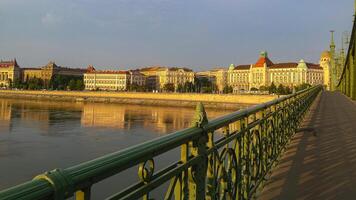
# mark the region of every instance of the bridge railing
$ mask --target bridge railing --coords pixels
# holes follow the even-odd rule
[[[355,14],[354,21],[351,36],[347,54],[342,72],[340,76],[339,81],[337,85],[338,90],[339,90],[346,95],[354,100],[356,100],[356,51],[355,46],[356,38],[356,12]]]
[[[123,190],[113,194],[108,194],[107,199],[149,199],[153,198],[152,192],[158,187],[165,186],[166,193],[159,193],[157,199],[250,199],[261,186],[267,173],[271,170],[275,162],[290,139],[295,132],[308,108],[321,90],[321,86],[314,87],[262,104],[235,112],[209,121],[206,115],[203,105],[199,103],[196,110],[195,118],[192,123],[192,127],[166,135],[150,141],[65,169],[56,169],[37,176],[32,180],[17,186],[4,190],[0,192],[0,199],[9,200],[26,199],[30,200],[49,199],[65,199],[73,196],[77,199],[90,199],[92,186],[97,183],[107,178],[118,174],[130,168],[138,167],[138,173],[139,181]],[[178,148],[181,154],[174,163],[170,164],[159,170],[155,169],[155,161],[159,155]]]

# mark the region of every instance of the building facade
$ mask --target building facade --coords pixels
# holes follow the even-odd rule
[[[146,79],[146,86],[149,92],[150,91],[155,91],[160,89],[159,81],[159,77],[158,72],[167,69],[164,67],[157,66],[153,66],[151,67],[147,67],[139,69],[139,72],[145,75]]]
[[[214,69],[206,71],[197,72],[196,74],[196,78],[207,78],[213,84],[214,84],[219,92],[223,92],[224,89],[227,84],[227,70],[223,68],[216,68],[218,69]]]
[[[85,90],[103,90],[120,91],[124,91],[128,90],[130,85],[145,86],[146,82],[145,76],[137,70],[127,71],[109,71],[95,70],[94,66],[89,66],[86,73],[84,75],[84,80]]]
[[[306,83],[313,85],[324,84],[324,72],[323,67],[317,64],[309,63],[305,62],[304,60],[300,60],[298,63],[294,62],[282,63],[273,63],[268,57],[267,52],[261,52],[260,57],[255,64],[247,65],[230,66],[228,72],[228,84],[232,87],[234,92],[246,91],[254,88],[259,89],[263,86],[269,86],[273,83],[277,86],[281,84],[284,86],[291,87]]]
[[[43,80],[45,85],[48,85],[51,79],[52,80],[56,75],[67,76],[83,76],[83,75],[86,71],[86,69],[74,68],[70,68],[58,66],[54,63],[56,62],[51,61],[46,65],[41,67],[35,68],[23,68],[22,71],[22,81],[25,82],[29,80],[29,79],[38,78]]]
[[[145,75],[146,75],[147,79],[147,84],[150,91],[155,90],[163,90],[164,86],[167,84],[173,84],[176,90],[177,89],[179,85],[183,85],[187,82],[195,83],[194,82],[195,73],[190,69],[186,68],[170,67],[165,67],[155,66],[153,67],[149,67],[140,69],[140,72]]]
[[[9,61],[0,61],[0,87],[10,87],[13,82],[20,79],[20,68],[17,63],[16,59]]]
[[[190,69],[184,68],[177,68],[173,67],[175,68],[167,68],[161,71],[158,71],[157,76],[158,74],[159,80],[158,78],[159,84],[159,89],[163,89],[166,84],[173,84],[176,90],[180,84],[182,86],[187,82],[195,83],[194,82],[195,73]]]

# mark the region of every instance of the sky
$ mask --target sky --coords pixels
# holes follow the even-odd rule
[[[311,62],[318,62],[321,51],[329,48],[330,35],[329,30],[336,30],[335,37],[337,48],[340,48],[341,36],[344,31],[351,31],[354,0],[0,0],[0,59],[5,60],[16,58],[21,67],[30,67],[43,66],[51,60],[62,66],[77,67],[87,67],[90,63],[98,69],[132,69],[140,67],[153,65],[187,67],[197,70],[204,70],[222,66],[228,67],[231,63],[238,64],[250,64],[256,61],[260,51],[266,50],[272,62],[296,62],[302,59]]]

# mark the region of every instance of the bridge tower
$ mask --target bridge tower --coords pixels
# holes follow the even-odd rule
[[[336,65],[335,58],[335,49],[334,34],[334,30],[331,30],[331,38],[329,47],[330,47],[329,53],[330,55],[330,60],[329,60],[331,67],[330,66],[331,70],[331,88],[329,89],[334,90],[336,89],[336,88],[338,76],[337,78],[337,70],[338,70]]]

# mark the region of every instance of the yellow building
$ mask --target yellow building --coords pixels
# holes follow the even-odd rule
[[[55,76],[57,75],[66,76],[83,76],[83,75],[86,71],[86,69],[76,68],[72,68],[57,66],[54,61],[50,61],[47,65],[41,67],[35,68],[23,68],[22,71],[22,81],[25,82],[33,78],[38,78],[43,80],[45,84],[49,84],[50,80]]]
[[[223,92],[225,85],[226,87],[227,81],[227,70],[222,68],[218,68],[216,69],[209,70],[207,71],[197,72],[196,75],[197,78],[204,77],[211,81],[212,83],[212,84],[216,85],[217,89],[219,92]]]
[[[154,91],[159,90],[160,86],[159,83],[159,79],[158,72],[166,69],[166,67],[157,66],[153,66],[151,67],[147,67],[139,69],[140,73],[144,74],[146,77],[146,85],[148,90],[150,91]]]
[[[124,91],[128,89],[130,85],[145,86],[146,83],[145,76],[136,70],[128,71],[111,71],[95,70],[94,66],[89,66],[86,73],[84,75],[84,80],[85,90],[98,90],[96,89],[103,90]]]
[[[175,68],[167,68],[161,71],[158,71],[157,76],[158,74],[159,80],[159,89],[163,89],[166,84],[173,84],[176,90],[178,87],[178,85],[183,85],[187,82],[195,83],[194,82],[195,73],[190,69],[184,68],[177,68],[173,67]]]
[[[272,81],[276,86],[281,84],[285,86],[291,87],[306,83],[313,85],[324,84],[324,71],[322,67],[318,64],[308,63],[301,59],[297,64],[296,62],[280,63],[273,63],[268,57],[266,52],[261,52],[260,57],[255,64],[247,65],[230,66],[228,72],[228,84],[233,87],[234,92],[237,92],[245,90],[251,90],[251,88],[256,88],[258,89],[262,86],[268,86],[272,84]]]
[[[169,67],[154,66],[152,67],[141,68],[140,71],[143,74],[147,77],[147,83],[149,90],[162,90],[166,84],[173,84],[173,86],[177,89],[179,85],[183,85],[187,82],[194,82],[194,78],[195,76],[194,72],[190,69],[187,68]]]
[[[322,52],[319,63],[322,68],[323,68],[324,72],[324,76],[323,78],[324,82],[324,86],[325,86],[328,91],[329,89],[330,91],[332,82],[331,75],[331,70],[332,72],[331,65],[331,56],[329,51],[325,51],[323,52]]]
[[[17,63],[16,59],[9,61],[0,61],[0,87],[10,87],[13,82],[20,79],[20,68]]]

